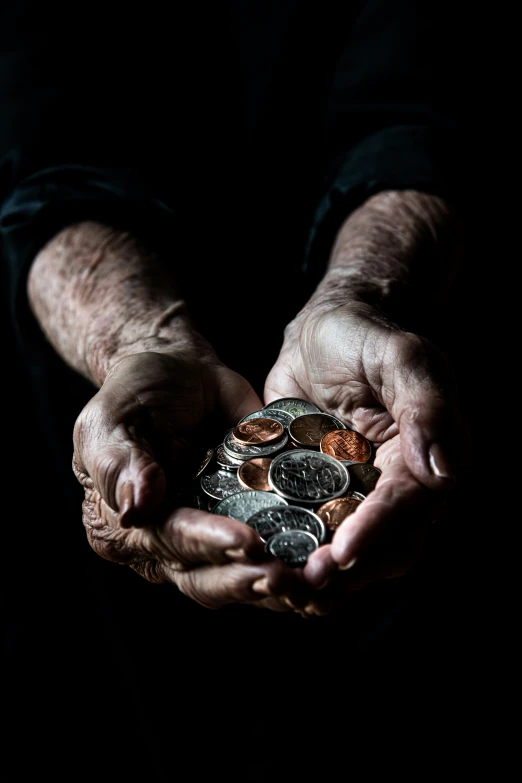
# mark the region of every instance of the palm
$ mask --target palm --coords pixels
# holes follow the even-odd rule
[[[304,323],[297,339],[286,344],[268,377],[265,387],[266,402],[279,397],[296,396],[307,399],[341,419],[373,441],[382,442],[398,434],[398,429],[387,407],[391,397],[384,389],[383,376],[387,366],[393,367],[397,360],[397,348],[390,345],[394,332],[376,321],[357,317],[357,322],[348,312],[344,313],[338,310]]]
[[[374,463],[383,473],[370,497],[338,528],[331,544],[319,548],[309,559],[305,574],[312,584],[319,584],[336,569],[336,563],[348,563],[355,554],[362,570],[346,573],[348,585],[404,572],[414,562],[428,522],[432,520],[440,503],[441,494],[448,486],[432,472],[428,454],[431,444],[451,440],[458,443],[464,434],[452,388],[451,373],[443,354],[430,342],[387,323],[375,312],[352,304],[325,312],[302,312],[287,329],[283,348],[265,383],[265,402],[284,396],[298,396],[309,400],[325,411],[333,414],[380,446]],[[387,538],[393,530],[393,542]],[[342,589],[337,597],[342,599]]]

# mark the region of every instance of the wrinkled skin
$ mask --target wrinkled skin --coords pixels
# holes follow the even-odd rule
[[[382,472],[376,487],[336,531],[331,543],[322,546],[311,555],[304,570],[304,576],[309,583],[323,588],[311,606],[319,615],[342,603],[349,594],[374,582],[403,575],[416,563],[422,551],[429,529],[455,487],[455,479],[465,471],[471,457],[468,431],[456,401],[453,379],[444,355],[430,342],[387,323],[369,307],[353,304],[320,311],[305,310],[287,327],[283,349],[265,385],[265,403],[280,397],[295,396],[310,400],[325,411],[333,414],[374,442],[377,449],[374,463]],[[440,451],[435,451],[438,465],[448,477],[436,476],[430,468],[429,450],[432,443],[444,450],[444,463]]]
[[[426,533],[455,483],[432,473],[428,456],[429,444],[438,443],[451,454],[457,443],[460,457],[467,458],[467,434],[455,400],[451,378],[443,355],[430,343],[387,324],[367,307],[346,306],[328,311],[303,311],[287,328],[281,353],[267,378],[264,402],[259,399],[246,380],[220,363],[154,353],[138,354],[125,358],[113,367],[102,387],[78,417],[74,434],[74,472],[85,488],[84,521],[91,547],[104,558],[128,565],[151,582],[171,582],[197,603],[216,609],[229,603],[248,603],[278,611],[322,614],[342,605],[350,594],[375,581],[400,576],[412,568],[422,550]],[[217,445],[224,429],[271,400],[287,396],[303,397],[343,420],[378,445],[375,465],[383,471],[376,488],[336,532],[333,540],[312,554],[305,569],[291,569],[267,555],[257,533],[241,522],[180,505],[175,492],[182,476],[195,470],[208,444],[209,433]],[[191,453],[192,443],[202,444],[200,454]]]
[[[263,543],[255,531],[242,522],[180,505],[176,492],[193,476],[209,444],[209,436],[219,443],[223,430],[263,404],[245,379],[220,364],[150,352],[129,356],[114,366],[102,387],[82,411],[75,424],[73,470],[84,488],[83,519],[90,545],[103,558],[130,566],[147,580],[156,583],[173,583],[187,596],[206,607],[216,609],[228,603],[254,603],[279,611],[291,611],[295,606],[307,603],[309,590],[305,588],[301,574],[265,554]],[[263,579],[257,590],[252,585]]]

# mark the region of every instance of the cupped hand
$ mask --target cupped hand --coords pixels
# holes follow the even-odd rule
[[[250,603],[279,611],[287,611],[306,602],[307,587],[301,574],[266,553],[261,539],[254,530],[242,522],[189,507],[183,503],[185,489],[194,476],[207,448],[218,443],[225,429],[263,404],[246,380],[220,363],[150,352],[132,355],[121,360],[112,368],[103,385],[79,415],[74,428],[73,471],[84,488],[83,520],[91,547],[104,559],[128,565],[150,582],[175,584],[184,594],[203,606],[216,609],[229,603]]]
[[[417,561],[430,525],[451,494],[470,461],[470,444],[467,425],[457,399],[453,372],[444,354],[432,342],[389,323],[370,307],[357,302],[329,309],[305,308],[286,329],[283,348],[265,384],[265,404],[278,397],[295,396],[307,399],[361,433],[376,445],[375,464],[382,472],[375,488],[336,531],[331,543],[322,546],[310,556],[304,574],[309,583],[318,587],[329,583],[316,597],[317,607],[324,607],[343,600],[345,594],[374,582],[405,574]]]

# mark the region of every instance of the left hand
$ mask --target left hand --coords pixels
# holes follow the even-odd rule
[[[429,341],[385,322],[370,306],[354,301],[339,307],[306,307],[286,329],[283,348],[265,384],[265,404],[279,397],[295,396],[306,399],[339,418],[378,446],[374,463],[382,472],[376,487],[336,531],[331,543],[322,546],[311,555],[304,570],[305,579],[318,589],[327,583],[310,606],[310,611],[320,614],[343,602],[349,594],[374,582],[403,575],[417,562],[432,522],[455,486],[459,462],[468,460],[469,447],[467,429],[456,399],[450,369],[444,355]]]

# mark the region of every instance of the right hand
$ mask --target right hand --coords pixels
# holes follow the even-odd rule
[[[306,604],[308,591],[301,576],[277,559],[266,554],[262,541],[256,532],[243,522],[180,505],[178,490],[191,479],[208,447],[217,445],[224,432],[249,413],[262,407],[263,403],[245,379],[219,362],[160,353],[147,352],[124,357],[112,368],[101,388],[83,409],[75,423],[73,471],[84,488],[83,521],[89,542],[94,551],[107,560],[127,565],[152,583],[173,583],[187,596],[203,606],[216,609],[231,603],[251,603],[278,611],[291,611],[294,607]]]

